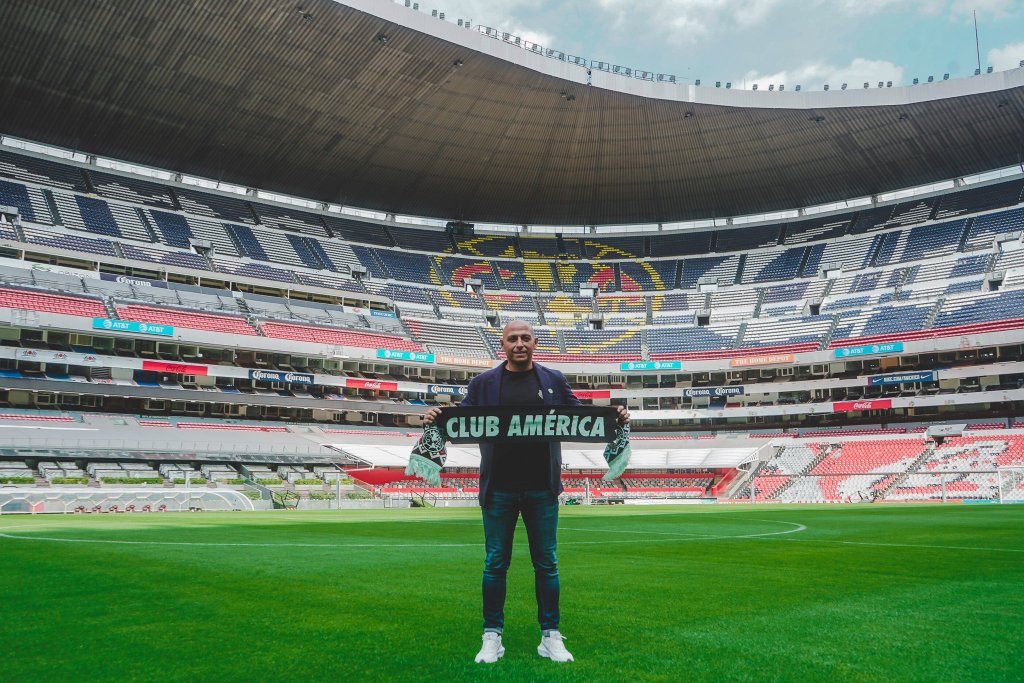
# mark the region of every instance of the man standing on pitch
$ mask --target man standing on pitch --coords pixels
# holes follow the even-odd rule
[[[482,510],[486,554],[482,585],[484,626],[483,645],[475,660],[479,663],[495,663],[505,652],[501,639],[504,622],[507,571],[511,561],[514,533],[518,518],[522,514],[535,574],[535,587],[541,636],[538,654],[558,662],[574,661],[559,631],[559,579],[556,555],[558,507],[558,495],[562,492],[560,443],[480,444],[481,459],[479,500]],[[500,345],[507,358],[505,363],[475,377],[470,383],[462,406],[501,406],[580,405],[562,373],[533,362],[537,339],[532,327],[523,321],[512,321],[504,328]],[[434,407],[425,414],[424,419],[428,424],[437,418],[441,409]],[[629,422],[628,412],[618,406],[620,423]]]

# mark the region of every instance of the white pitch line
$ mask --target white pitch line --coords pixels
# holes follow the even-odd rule
[[[1024,553],[1024,549],[998,548],[921,544],[878,543],[874,542],[865,542],[847,541],[824,539],[803,538],[795,539],[770,539],[768,540],[776,540],[827,543],[847,545],[908,548],[938,549],[999,552],[1018,553]]]
[[[30,540],[48,542],[129,545],[215,547],[283,547],[357,549],[375,549],[432,548],[482,547],[480,542],[466,543],[381,544],[320,544],[298,543],[226,543],[116,540],[96,539],[73,539],[18,535],[14,534],[0,533],[0,538],[15,540]],[[754,538],[796,533],[806,530],[806,526],[797,523],[769,520],[762,520],[791,525],[797,528],[782,531],[736,536],[711,535],[696,537],[650,538],[613,541],[572,541],[560,542],[559,545],[600,545],[653,543],[710,540],[725,540],[737,538]],[[643,531],[623,531],[623,533],[648,534]],[[9,529],[15,527],[0,527],[0,529]]]

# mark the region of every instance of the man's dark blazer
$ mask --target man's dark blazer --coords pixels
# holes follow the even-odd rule
[[[477,376],[468,384],[466,397],[461,402],[460,406],[496,406],[500,405],[502,375],[505,363],[503,363]],[[578,406],[582,404],[572,392],[564,375],[559,371],[534,363],[541,391],[545,405],[561,406],[566,405]],[[479,444],[481,455],[479,500],[482,507],[487,507],[487,497],[490,491],[494,452],[493,444]],[[549,488],[554,495],[560,494],[563,489],[561,481],[561,444],[557,442],[548,443],[550,467]]]

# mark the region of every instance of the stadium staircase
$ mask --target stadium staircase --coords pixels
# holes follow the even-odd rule
[[[740,253],[739,262],[734,280],[731,284],[739,285],[743,284],[743,275],[745,270],[747,255],[746,253]],[[710,294],[708,296],[710,299]]]
[[[939,296],[924,323],[922,329],[927,330],[932,329],[933,325],[939,314],[945,301],[945,296]]]
[[[873,502],[880,502],[885,500],[889,493],[904,482],[912,474],[918,473],[920,468],[926,460],[930,457],[937,447],[934,441],[927,441],[922,452],[911,464],[906,470],[893,478],[885,488],[877,492]]]
[[[823,461],[828,457],[842,449],[842,444],[822,444],[819,455],[812,460],[806,467],[800,470],[798,474],[789,475],[789,480],[779,488],[773,491],[770,498],[778,500],[783,492],[790,488],[809,473]],[[755,481],[751,478],[751,482]]]
[[[234,229],[226,229],[222,232],[226,234],[233,247],[240,256],[245,257],[249,256],[249,254],[243,246]],[[225,224],[225,227],[231,228],[236,226]]]
[[[833,316],[833,320],[828,329],[823,336],[822,344],[819,350],[824,350],[829,348],[833,338],[836,328],[839,324],[839,320],[838,316]]]
[[[108,319],[115,320],[119,318],[114,301],[112,297],[103,297],[102,300],[103,305],[106,310]]]
[[[758,318],[761,312],[763,303],[769,288],[764,288],[760,290],[759,289],[756,303],[753,312],[751,316],[753,318]]]
[[[474,329],[481,343],[482,347],[487,350],[491,359],[497,359],[497,356],[492,349],[483,329],[479,326],[475,326]]]
[[[867,257],[865,261],[866,267],[875,267],[877,258],[882,249],[885,239],[875,239],[872,244]]]
[[[976,219],[976,217],[972,216],[965,221],[964,229],[961,236],[957,249],[957,253],[970,253],[967,249],[968,242]],[[986,267],[986,272],[988,272],[988,267]],[[991,260],[988,264],[991,265]]]
[[[174,187],[170,185],[167,186],[167,191],[171,199],[172,208],[176,211],[184,211],[176,191]]]
[[[47,189],[42,190],[42,191],[47,207],[51,214],[52,220],[54,225],[64,225],[64,222],[59,210],[55,199],[51,190]]]
[[[146,211],[140,208],[136,207],[134,211],[147,234],[149,241],[154,244],[160,243],[157,233],[148,216]]]
[[[747,328],[748,323],[745,321],[740,324],[737,332],[736,339],[733,347],[738,349],[743,347],[744,338]]]
[[[755,479],[766,462],[758,460],[748,472],[741,469],[736,470],[737,474],[733,480],[728,486],[723,497],[729,499],[749,499],[751,490],[754,485]]]
[[[808,262],[811,255],[812,249],[808,248],[805,248],[802,253],[801,259],[796,273],[804,273]]]

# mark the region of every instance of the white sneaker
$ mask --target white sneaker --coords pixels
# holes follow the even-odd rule
[[[475,663],[494,663],[505,654],[505,649],[502,645],[501,634],[494,632],[485,632],[483,635],[483,642],[482,647],[475,659]]]
[[[563,643],[564,637],[557,631],[552,630],[543,635],[540,644],[537,649],[539,655],[550,659],[556,662],[569,662],[574,661],[573,655],[566,649]]]

